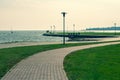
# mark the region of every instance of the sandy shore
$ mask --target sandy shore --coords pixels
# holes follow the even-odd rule
[[[3,48],[15,47],[24,46],[28,46],[37,45],[41,45],[54,44],[62,44],[62,42],[17,42],[15,43],[4,43],[0,44],[0,49]],[[65,42],[68,43],[79,43],[77,42]]]
[[[99,41],[116,41],[120,40],[120,37],[115,37],[113,38],[104,38]]]
[[[41,45],[54,44],[62,44],[62,42],[17,42],[15,43],[4,43],[0,44],[0,49],[3,48],[15,47],[24,46],[28,46],[37,45]],[[92,42],[98,42],[111,41],[115,41],[120,40],[120,37],[117,37],[113,38],[104,38],[100,39],[97,41],[70,41],[65,43],[79,43]]]

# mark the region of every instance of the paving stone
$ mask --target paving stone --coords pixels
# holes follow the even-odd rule
[[[16,65],[8,72],[6,74],[1,80],[68,80],[68,79],[64,70],[63,65],[63,61],[65,56],[70,53],[77,50],[80,50],[93,47],[108,45],[112,44],[116,44],[120,43],[120,42],[113,42],[109,43],[105,43],[99,44],[90,45],[80,46],[74,47],[64,48],[52,50],[47,51],[43,52],[41,52],[32,56],[28,57],[28,58],[23,60]]]

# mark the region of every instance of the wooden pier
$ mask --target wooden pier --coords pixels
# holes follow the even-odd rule
[[[79,33],[70,33],[63,35],[64,34],[51,33],[44,33],[43,36],[47,36],[60,37],[67,37],[71,40],[79,39],[83,39],[87,38],[91,39],[95,38],[93,39],[97,38],[95,39],[102,38],[109,38],[114,37],[116,36],[112,36],[98,35],[82,35]]]

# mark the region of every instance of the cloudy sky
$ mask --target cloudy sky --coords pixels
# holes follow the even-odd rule
[[[78,30],[80,30],[89,27],[105,27],[112,26],[116,21],[117,25],[120,25],[120,0],[0,0],[0,30],[9,30],[12,28],[15,30],[49,30],[50,28],[50,26],[55,25],[56,27],[56,29],[61,30],[62,28],[62,17],[61,13],[62,11],[66,11],[68,13],[66,16],[66,28],[70,30],[74,29],[73,28],[73,24],[77,25],[74,27]]]

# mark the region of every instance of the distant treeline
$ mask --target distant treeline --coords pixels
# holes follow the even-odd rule
[[[104,27],[102,28],[88,28],[85,30],[120,30],[120,27],[105,27],[107,28]]]

